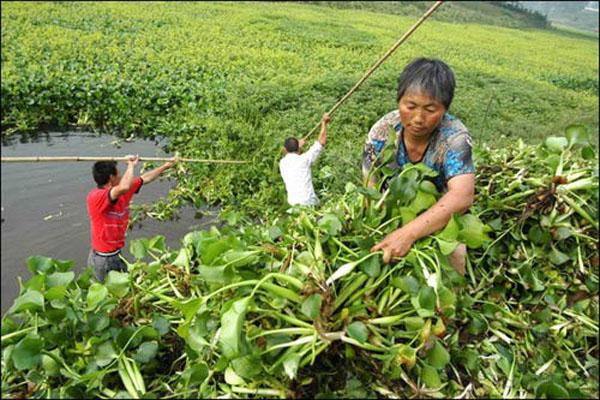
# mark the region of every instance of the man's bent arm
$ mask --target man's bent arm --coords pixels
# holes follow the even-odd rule
[[[169,161],[158,167],[141,175],[141,177],[144,182],[144,184],[147,184],[153,181],[157,178],[167,169],[173,165],[173,163]]]
[[[110,194],[111,200],[115,201],[117,198],[126,193],[130,190],[134,179],[134,174],[135,164],[129,161],[126,172],[123,175],[118,185],[111,189]]]

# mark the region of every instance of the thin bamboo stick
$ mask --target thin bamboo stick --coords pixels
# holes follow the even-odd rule
[[[0,162],[60,162],[83,161],[127,161],[127,157],[115,157],[93,156],[44,156],[22,157],[6,157],[2,156]],[[246,163],[249,161],[235,160],[205,159],[200,159],[178,158],[178,162],[212,163],[219,164],[241,164]],[[139,161],[170,161],[174,158],[154,157],[139,157]]]
[[[426,13],[402,36],[380,59],[371,66],[371,67],[349,91],[328,111],[329,115],[332,116],[336,111],[362,84],[401,44],[438,8],[444,1],[436,1]],[[320,122],[302,139],[306,139],[319,129],[321,122]]]

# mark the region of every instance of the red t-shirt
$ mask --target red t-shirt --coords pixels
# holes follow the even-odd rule
[[[110,188],[96,188],[89,192],[87,199],[88,212],[91,223],[91,238],[93,250],[101,252],[112,252],[124,247],[125,241],[125,235],[129,220],[129,204],[134,194],[138,193],[143,183],[142,177],[135,177],[131,188],[127,193],[122,195],[115,201],[111,201],[110,196]]]

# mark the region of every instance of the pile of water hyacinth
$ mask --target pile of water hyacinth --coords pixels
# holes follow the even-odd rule
[[[89,269],[78,277],[70,270],[74,263],[37,256],[27,260],[34,277],[21,285],[20,295],[2,322],[2,396],[47,398],[350,397],[575,397],[598,397],[598,163],[582,126],[571,126],[564,137],[552,137],[539,147],[520,144],[510,149],[482,150],[477,154],[476,201],[468,214],[454,216],[444,229],[415,243],[409,254],[399,261],[385,266],[380,253],[369,253],[372,245],[431,206],[439,196],[429,179],[435,173],[419,163],[397,173],[382,162],[373,173],[380,175],[380,191],[347,183],[345,193],[317,209],[291,209],[284,215],[261,226],[236,217],[220,229],[188,233],[179,249],[167,249],[162,236],[132,241],[130,249],[135,260],[127,273],[111,272],[104,284],[97,283]],[[447,257],[460,242],[468,246],[467,274],[462,277],[450,266]],[[389,159],[394,149],[387,148],[383,157]]]

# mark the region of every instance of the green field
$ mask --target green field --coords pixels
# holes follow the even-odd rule
[[[284,199],[275,165],[283,138],[292,135],[304,135],[415,20],[411,17],[299,4],[153,3],[146,7],[135,4],[93,3],[2,3],[2,135],[12,135],[16,130],[36,132],[39,127],[69,128],[74,125],[143,136],[164,135],[171,139],[171,149],[190,156],[252,159],[252,165],[242,170],[199,168],[193,183],[207,200],[219,199],[248,207]],[[443,58],[455,71],[458,85],[451,112],[461,118],[470,130],[476,144],[504,145],[520,138],[531,143],[561,131],[571,123],[581,123],[598,134],[598,42],[539,30],[520,30],[477,24],[458,24],[428,21],[390,58],[336,114],[330,128],[331,141],[320,163],[333,171],[338,179],[328,179],[328,169],[316,174],[316,183],[321,189],[340,188],[343,181],[358,181],[362,144],[369,127],[383,114],[394,108],[396,80],[404,65],[416,56]],[[248,198],[251,191],[256,202]]]
[[[416,19],[413,4],[405,5],[407,16],[383,3],[369,10],[291,3],[2,3],[2,8],[2,140],[9,141],[47,129],[80,129],[119,134],[123,139],[160,136],[169,138],[168,151],[190,157],[243,159],[251,162],[242,166],[179,165],[170,197],[154,204],[148,215],[163,219],[183,203],[221,202],[223,227],[187,233],[178,248],[167,248],[164,235],[127,241],[128,272],[111,271],[105,283],[96,282],[91,268],[76,276],[74,262],[33,255],[25,262],[33,278],[20,283],[20,294],[2,320],[2,398],[405,398],[598,398],[598,40],[578,33],[529,29],[526,22],[491,17],[506,14],[488,3],[442,5],[443,15],[426,23],[332,116],[327,147],[312,174],[322,206],[288,209],[277,165],[286,136],[303,136]],[[421,56],[441,58],[455,70],[458,84],[451,110],[468,126],[475,143],[476,201],[465,215],[455,214],[444,229],[415,242],[407,256],[386,266],[371,246],[430,207],[441,196],[429,180],[433,171],[418,163],[397,174],[381,165],[373,173],[390,178],[389,190],[362,187],[359,164],[367,131],[384,114],[394,109],[397,76],[409,60]],[[469,248],[465,276],[455,272],[447,257],[461,242]],[[393,143],[383,153],[393,156]]]

